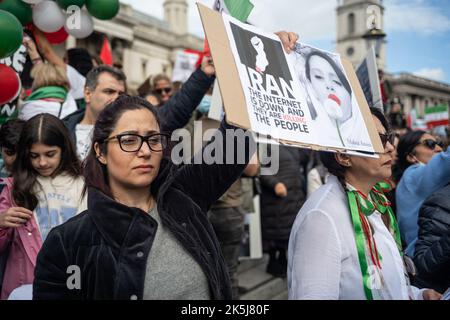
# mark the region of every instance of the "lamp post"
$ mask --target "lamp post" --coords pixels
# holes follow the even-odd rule
[[[362,36],[366,41],[368,49],[369,49],[374,46],[376,57],[380,58],[381,45],[383,44],[384,39],[386,35],[382,30],[377,28],[375,18],[372,23],[372,27]]]

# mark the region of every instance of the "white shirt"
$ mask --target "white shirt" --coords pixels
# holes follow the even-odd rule
[[[86,80],[86,78],[82,75],[75,69],[71,66],[67,64],[66,72],[71,87],[69,92],[73,96],[75,100],[79,99],[84,98],[84,88]]]
[[[87,125],[77,124],[75,129],[76,139],[76,144],[77,154],[80,160],[83,161],[87,156],[91,147],[92,143],[92,137],[94,126],[92,125]]]
[[[87,206],[86,197],[82,197],[82,193],[84,186],[84,181],[83,177],[72,177],[64,172],[53,178],[38,176],[35,190],[38,201],[38,205],[33,212],[43,240],[45,240],[50,230],[54,227],[58,226],[82,211],[86,210]]]
[[[290,299],[329,299],[366,300],[361,272],[347,197],[344,193],[336,177],[330,176],[325,184],[312,194],[301,209],[293,225],[289,241],[288,254],[288,290]],[[415,299],[422,299],[421,290],[408,286],[404,273],[404,265],[395,241],[383,222],[380,213],[375,212],[367,218],[374,231],[374,237],[377,248],[382,258],[381,263],[381,271],[386,284],[381,291],[373,290],[374,298],[402,300],[409,300],[409,288]]]

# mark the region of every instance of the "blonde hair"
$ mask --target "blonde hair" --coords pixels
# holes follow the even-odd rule
[[[34,66],[31,72],[31,77],[33,78],[32,91],[36,90],[43,87],[54,86],[64,87],[68,92],[70,89],[70,84],[66,72],[63,68],[54,65],[50,63],[41,63]]]

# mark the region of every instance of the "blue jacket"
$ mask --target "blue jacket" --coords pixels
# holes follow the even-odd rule
[[[405,251],[408,256],[413,257],[415,244],[418,237],[418,220],[419,210],[426,198],[427,198],[435,192],[442,188],[450,182],[450,147],[447,150],[436,155],[425,165],[415,164],[406,169],[396,189],[397,215],[398,223],[401,235],[407,246]]]

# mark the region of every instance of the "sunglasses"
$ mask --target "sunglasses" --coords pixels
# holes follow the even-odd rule
[[[383,148],[385,148],[388,141],[393,147],[396,135],[395,132],[389,132],[385,134],[379,133],[380,139],[382,143]]]
[[[444,147],[443,142],[434,140],[432,139],[427,139],[418,143],[425,146],[431,150],[433,150],[438,146],[442,148]]]
[[[167,87],[165,88],[155,89],[154,91],[155,93],[160,95],[164,92],[165,94],[169,94],[172,90],[172,88]]]

